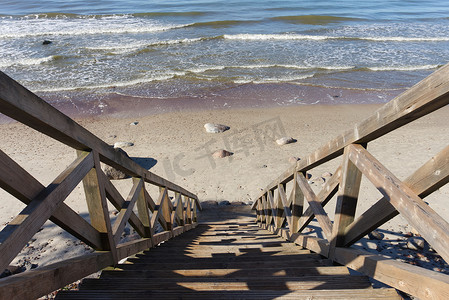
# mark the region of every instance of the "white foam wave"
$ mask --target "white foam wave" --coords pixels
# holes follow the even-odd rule
[[[348,70],[353,69],[356,67],[354,66],[322,66],[314,65],[316,66],[306,65],[301,65],[281,64],[268,64],[264,65],[250,65],[234,66],[231,67],[235,68],[253,69],[264,68],[284,68],[288,69],[309,70],[320,69],[331,70]]]
[[[369,70],[374,71],[407,71],[424,70],[428,70],[435,69],[439,67],[439,65],[422,65],[418,66],[401,66],[393,67],[395,66],[381,67],[368,67]]]
[[[87,35],[110,34],[131,34],[148,33],[172,30],[188,26],[191,24],[165,24],[151,20],[146,20],[127,17],[123,18],[77,19],[60,20],[62,19],[38,19],[26,20],[22,19],[10,20],[0,20],[0,27],[2,30],[0,33],[0,38],[19,38],[45,36],[74,36]]]
[[[294,76],[278,77],[270,78],[270,77],[257,80],[253,80],[252,83],[257,84],[272,83],[291,82],[308,78],[315,76],[313,75],[304,75],[300,76]]]
[[[440,42],[449,41],[449,37],[361,37],[357,38],[357,37],[354,39],[384,42]]]
[[[278,64],[263,64],[259,65],[239,65],[217,66],[208,66],[195,68],[186,70],[189,72],[196,73],[201,73],[209,71],[217,70],[232,69],[255,69],[276,68],[296,69],[301,70],[312,70],[316,69],[331,70],[350,70],[355,68],[355,66],[320,66],[300,65]]]
[[[205,67],[200,67],[189,69],[188,68],[187,72],[196,73],[196,74],[201,73],[208,72],[206,71],[222,70],[228,67],[224,66],[203,66]]]
[[[396,37],[382,36],[378,37],[362,36],[330,36],[312,35],[290,34],[237,34],[233,35],[224,35],[223,38],[231,40],[246,40],[250,41],[277,40],[342,40],[363,40],[381,42],[440,42],[449,41],[449,37]]]
[[[185,44],[198,42],[203,40],[203,38],[184,38],[186,39],[168,40],[156,41],[149,43],[138,43],[122,45],[110,44],[106,45],[89,47],[84,48],[88,50],[101,51],[107,51],[114,54],[125,54],[134,52],[139,51],[145,48],[157,46],[173,45],[180,44]]]
[[[43,89],[37,89],[33,92],[53,92],[68,91],[85,90],[100,89],[104,88],[127,87],[147,83],[155,81],[162,81],[174,78],[176,76],[181,76],[186,74],[183,72],[176,72],[167,74],[150,77],[145,77],[131,80],[127,81],[121,81],[104,84],[94,85],[82,86],[66,87],[62,87]]]
[[[49,57],[37,58],[30,58],[14,59],[13,61],[9,60],[0,60],[0,67],[3,68],[20,65],[25,66],[38,65],[55,60],[55,56],[47,56]]]

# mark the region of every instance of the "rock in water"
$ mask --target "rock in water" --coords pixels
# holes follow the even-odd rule
[[[225,150],[223,149],[215,151],[212,155],[214,158],[222,158],[233,155],[233,153]]]
[[[208,123],[204,125],[206,132],[211,133],[220,133],[230,129],[230,127],[225,125],[219,124]]]
[[[114,148],[118,148],[129,147],[135,145],[131,142],[117,142],[115,143],[114,144]]]
[[[48,40],[44,40],[42,44],[43,45],[47,45],[52,44],[52,41]]]
[[[291,137],[283,137],[277,140],[276,141],[277,144],[280,145],[284,145],[296,142],[296,140]]]

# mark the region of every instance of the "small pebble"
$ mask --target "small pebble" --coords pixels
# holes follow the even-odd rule
[[[296,142],[298,140],[296,140],[291,137],[283,137],[277,140],[276,141],[277,144],[281,146],[284,145]]]

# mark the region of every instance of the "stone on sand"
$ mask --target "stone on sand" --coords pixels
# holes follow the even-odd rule
[[[407,240],[407,248],[412,250],[416,250],[416,251],[424,249],[426,242],[423,237],[412,237]]]
[[[113,167],[108,165],[104,165],[103,170],[103,171],[108,178],[114,180],[125,179],[129,177],[123,172]],[[122,149],[121,148],[117,148],[113,147],[116,152],[120,152],[129,158],[128,154]]]
[[[289,163],[294,164],[296,164],[298,160],[299,162],[300,158],[292,156],[292,157],[289,158]]]
[[[283,137],[277,140],[276,141],[277,144],[280,145],[284,145],[296,142],[296,139],[294,139],[291,137]]]
[[[206,123],[204,126],[206,132],[211,133],[221,133],[225,131],[230,129],[230,127],[225,125],[219,124],[210,123]]]
[[[368,234],[369,239],[372,240],[383,240],[384,236],[385,235],[375,230],[369,233]]]
[[[233,153],[223,149],[221,149],[216,151],[211,155],[215,158],[222,158],[227,157],[233,155]]]
[[[134,146],[134,143],[130,142],[118,142],[114,143],[114,148],[118,148],[129,147]]]

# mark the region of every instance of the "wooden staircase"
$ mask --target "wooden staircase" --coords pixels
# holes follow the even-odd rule
[[[345,266],[333,266],[331,261],[272,234],[268,231],[259,228],[254,222],[254,218],[226,219],[215,216],[219,221],[203,223],[196,228],[161,245],[139,254],[114,268],[104,270],[99,279],[83,279],[79,291],[63,291],[58,293],[57,299],[227,299],[275,299],[279,298],[294,299],[401,299],[395,290],[390,288],[374,289],[366,276],[351,275]],[[216,210],[224,210],[224,207],[217,207]]]

